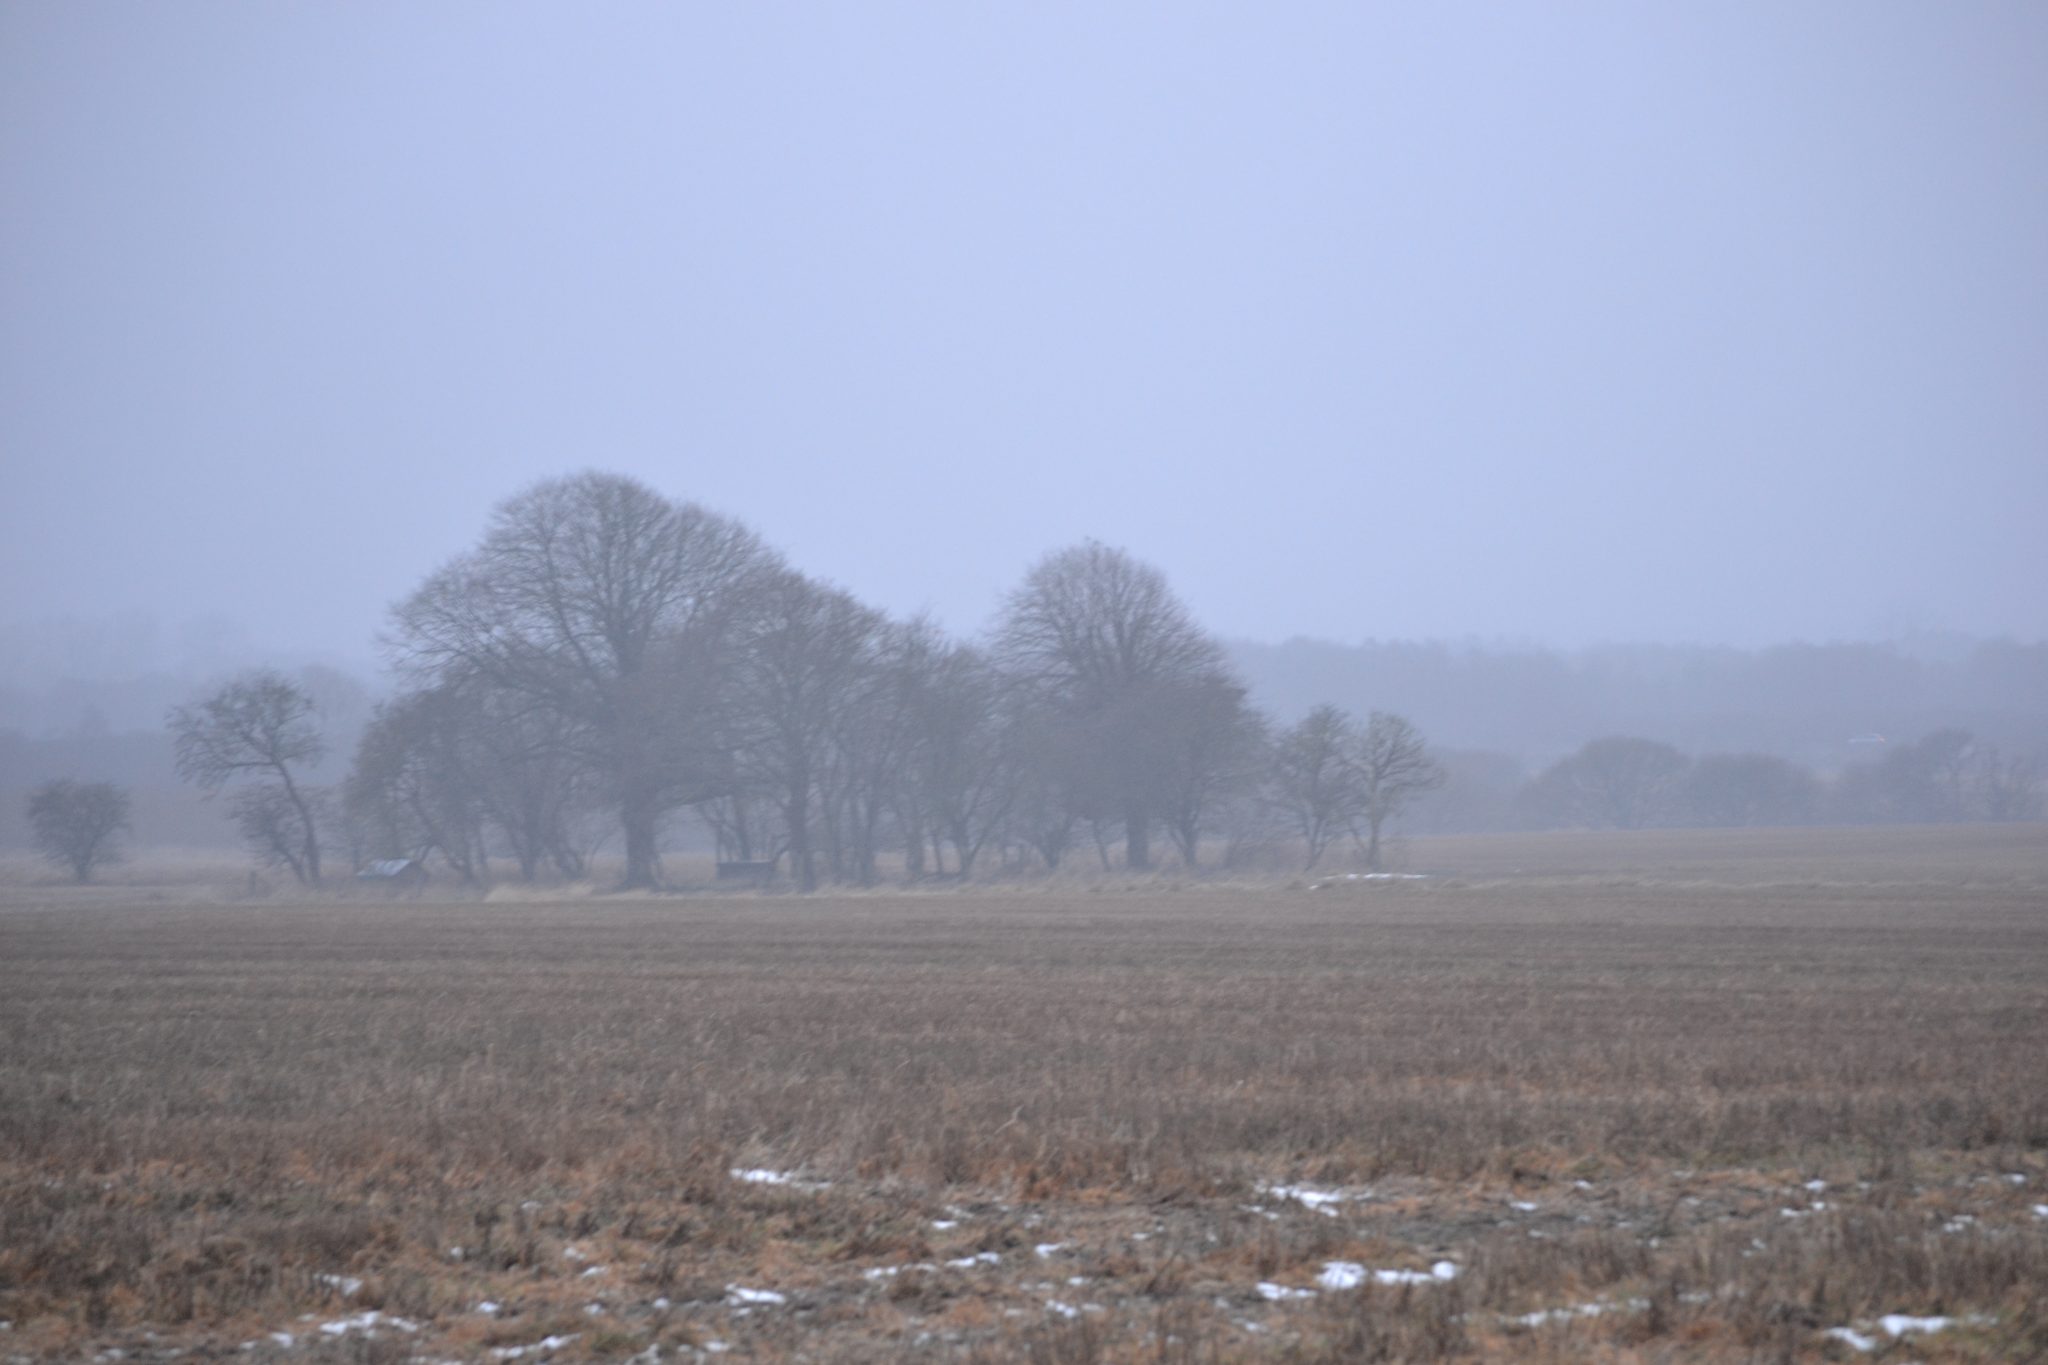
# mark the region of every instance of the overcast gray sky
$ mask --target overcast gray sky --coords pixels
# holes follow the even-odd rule
[[[543,476],[599,466],[742,517],[804,567],[885,606],[976,629],[1036,555],[1092,535],[1156,561],[1217,631],[1249,638],[1502,635],[1561,643],[1867,637],[1909,626],[2048,636],[2048,5],[2015,4],[1385,5],[122,5],[15,1],[0,7],[0,617],[226,614],[278,646],[365,653],[389,603],[477,536],[491,504]]]

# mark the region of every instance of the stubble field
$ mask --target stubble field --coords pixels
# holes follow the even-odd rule
[[[2043,1359],[2048,1341],[2048,828],[2019,827],[1418,840],[1407,855],[1427,880],[1323,884],[1082,880],[999,890],[775,897],[242,902],[195,885],[8,886],[0,904],[0,1360],[440,1361],[645,1359],[1103,1361]]]

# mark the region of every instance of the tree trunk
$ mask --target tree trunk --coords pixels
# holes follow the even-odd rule
[[[281,763],[277,766],[287,793],[301,819],[304,838],[299,860],[293,860],[293,868],[303,883],[316,887],[321,884],[320,861],[317,833],[312,813],[292,779],[288,768]]]
[[[630,792],[622,803],[621,816],[625,839],[626,869],[619,889],[655,889],[658,885],[658,856],[656,846],[656,809],[654,800],[644,792]]]
[[[1126,866],[1133,870],[1149,870],[1152,866],[1149,843],[1150,825],[1150,815],[1138,807],[1134,806],[1127,809],[1125,822],[1126,828]]]
[[[809,892],[816,890],[817,880],[812,847],[809,814],[809,795],[807,786],[799,784],[793,791],[784,809],[793,868],[800,891]]]

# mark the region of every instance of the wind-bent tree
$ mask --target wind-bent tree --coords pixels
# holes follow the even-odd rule
[[[765,576],[780,565],[748,529],[694,504],[672,502],[631,478],[590,472],[542,483],[498,506],[480,546],[441,569],[395,611],[395,641],[402,663],[424,682],[456,674],[530,698],[558,715],[619,816],[625,841],[625,887],[652,887],[659,881],[657,829],[665,811],[725,794],[735,786],[732,755],[722,741],[719,711],[745,613]]]
[[[1314,869],[1333,840],[1360,823],[1364,809],[1364,795],[1353,758],[1359,742],[1358,729],[1348,713],[1325,703],[1278,737],[1272,754],[1274,799],[1307,849],[1304,870]]]
[[[96,868],[119,860],[118,835],[129,828],[129,795],[111,783],[86,783],[60,779],[42,784],[28,796],[27,815],[36,849],[48,859],[69,869],[79,884],[87,883]]]
[[[1101,780],[1092,816],[1099,825],[1113,813],[1122,819],[1128,867],[1151,867],[1150,833],[1168,806],[1175,779],[1171,758],[1177,739],[1156,705],[1164,692],[1180,686],[1234,685],[1220,648],[1195,622],[1158,570],[1123,552],[1091,541],[1041,559],[1008,600],[995,637],[995,656],[1037,707],[1051,712],[1051,720],[1088,736]]]
[[[1373,711],[1357,741],[1352,758],[1361,797],[1361,818],[1366,830],[1365,853],[1367,868],[1379,869],[1383,827],[1416,798],[1444,784],[1444,772],[1429,754],[1424,741],[1411,723],[1396,714]]]
[[[325,755],[325,742],[314,702],[305,690],[273,670],[256,670],[230,682],[202,701],[173,708],[166,721],[173,736],[177,772],[212,797],[228,786],[249,781],[257,785],[240,787],[230,805],[236,822],[261,858],[286,866],[303,885],[320,885],[319,794],[306,787],[303,770]]]

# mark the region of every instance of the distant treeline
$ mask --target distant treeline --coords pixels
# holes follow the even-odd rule
[[[1386,831],[2039,818],[2048,649],[1992,641],[1934,657],[1886,646],[1798,646],[1775,650],[1617,649],[1575,654],[1408,645],[1223,645],[1202,630],[1156,569],[1092,541],[1050,554],[1030,568],[983,637],[956,640],[928,620],[897,620],[795,570],[739,523],[611,475],[587,474],[541,484],[500,505],[482,542],[434,574],[393,611],[394,692],[382,703],[335,669],[248,672],[172,709],[165,732],[124,736],[85,723],[69,735],[33,740],[0,731],[0,765],[22,785],[59,779],[133,784],[145,842],[194,841],[201,824],[162,795],[174,773],[225,800],[212,806],[264,858],[308,881],[378,861],[427,860],[460,878],[584,876],[598,850],[623,861],[627,885],[658,884],[661,852],[694,835],[729,863],[771,866],[798,885],[1058,867],[1073,859],[1143,870],[1166,856],[1184,865],[1313,865],[1334,849],[1376,866]]]
[[[1947,728],[1905,743],[1867,734],[1857,746],[1867,756],[1828,774],[1775,755],[1756,752],[1687,755],[1669,744],[1635,736],[1597,738],[1532,775],[1505,755],[1456,750],[1437,755],[1447,776],[1442,789],[1417,804],[1407,827],[1417,833],[1485,832],[1511,829],[1789,826],[1798,825],[2040,820],[2048,767],[2039,751],[2005,749],[1959,728]]]
[[[1890,643],[1791,644],[1761,649],[1620,645],[1568,651],[1472,643],[1371,642],[1350,646],[1304,639],[1281,644],[1231,643],[1231,659],[1262,705],[1280,717],[1294,719],[1324,701],[1355,709],[1378,707],[1404,713],[1444,748],[1501,754],[1537,770],[1595,737],[1614,734],[1645,736],[1690,752],[1761,752],[1786,758],[1824,774],[1870,759],[1869,748],[1850,741],[1873,734],[1906,741],[1944,729],[1963,729],[2007,750],[2048,750],[2048,644],[1921,635]]]

